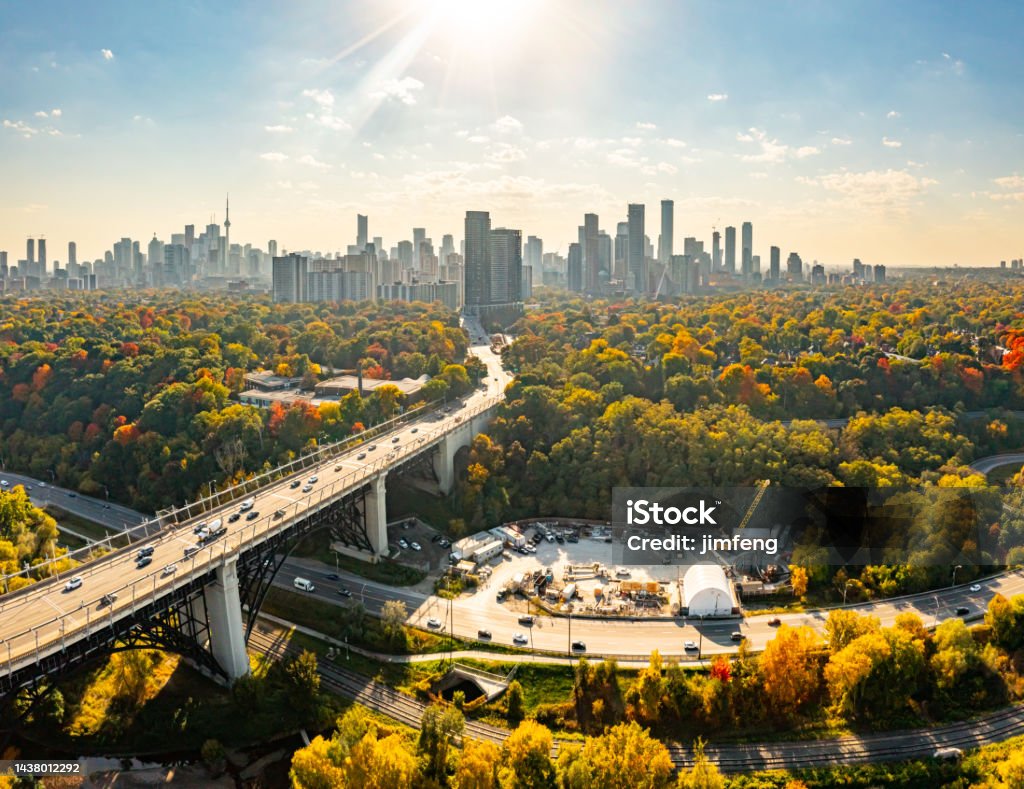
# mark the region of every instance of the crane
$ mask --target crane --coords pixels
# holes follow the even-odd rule
[[[759,504],[767,488],[770,484],[770,480],[762,480],[757,483],[757,491],[750,506],[736,529],[741,529],[745,528]]]

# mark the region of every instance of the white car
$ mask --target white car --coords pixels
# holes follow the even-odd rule
[[[969,588],[971,592],[980,592],[982,588],[980,584],[972,584]]]
[[[418,551],[422,550],[421,545],[417,542],[414,541],[410,543],[410,546],[413,550]]]
[[[66,582],[64,589],[66,593],[79,588],[83,585],[83,579],[79,576],[75,576]]]
[[[314,475],[309,478],[308,481],[309,484],[315,484],[318,480],[318,476]]]
[[[5,487],[9,487],[9,483],[10,484],[8,480],[0,480],[0,486]]]
[[[303,485],[302,492],[305,493],[309,493],[313,488],[312,484],[308,484],[304,486]]]
[[[165,566],[162,574],[165,576],[175,573],[177,569],[176,564],[171,563]]]
[[[528,643],[528,638],[524,633],[518,632],[513,635],[512,641],[516,644],[524,644]]]
[[[404,549],[408,549],[409,545],[405,539],[401,538],[400,540],[399,538],[399,546]]]
[[[438,629],[442,627],[441,621],[435,618],[430,618],[426,621],[429,628]]]
[[[698,649],[698,645],[693,640],[688,640],[684,642],[684,649],[687,651],[695,651]]]

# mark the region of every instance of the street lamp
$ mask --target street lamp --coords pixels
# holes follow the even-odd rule
[[[954,566],[952,573],[952,586],[956,586],[956,574],[958,570],[963,569],[962,565],[958,565]]]
[[[852,580],[853,579],[849,579],[844,583],[843,596],[843,605],[845,605],[847,600],[847,594],[848,588]]]

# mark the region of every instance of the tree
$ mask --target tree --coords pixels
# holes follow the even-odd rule
[[[694,744],[693,764],[691,768],[680,771],[676,786],[680,789],[725,789],[725,781],[718,768],[706,755],[704,739],[698,739]]]
[[[381,622],[382,630],[390,648],[397,652],[401,652],[407,650],[407,637],[405,629],[405,624],[408,615],[405,602],[397,600],[384,602],[381,614]]]
[[[864,634],[877,631],[881,625],[877,617],[860,615],[853,611],[842,609],[833,609],[829,614],[825,625],[826,639],[831,652],[835,653],[841,650],[852,641]]]
[[[1007,651],[1014,651],[1024,645],[1024,595],[1017,595],[1009,600],[1000,594],[996,594],[989,603],[985,617],[985,623],[991,627],[993,642]]]
[[[807,593],[808,585],[808,573],[807,569],[801,566],[793,565],[790,566],[791,576],[791,582],[793,593],[796,597],[802,597]]]
[[[509,723],[514,727],[519,725],[525,716],[523,693],[522,685],[517,680],[513,680],[506,690],[506,717]]]
[[[320,678],[316,654],[308,650],[303,650],[300,654],[285,664],[285,674],[287,678],[289,689],[289,698],[294,709],[303,714],[309,714],[315,707],[319,696]]]
[[[496,789],[498,769],[500,761],[500,749],[493,743],[469,739],[464,741],[463,750],[456,769],[450,783],[453,789]]]
[[[511,734],[502,747],[501,767],[499,773],[499,781],[502,787],[511,787],[515,789],[542,789],[555,786],[555,766],[550,757],[553,742],[551,732],[545,727],[533,721],[524,721]]]
[[[464,716],[458,709],[438,704],[432,704],[425,709],[421,721],[418,748],[426,763],[425,775],[443,783],[447,775],[449,751],[452,741],[462,735],[465,724]]]
[[[408,789],[416,773],[416,760],[404,745],[401,737],[397,734],[392,734],[382,739],[377,739],[375,732],[368,732],[364,738],[351,748],[350,758],[346,762],[347,783],[340,785],[356,787],[363,789]]]
[[[792,716],[799,712],[804,705],[813,698],[819,689],[821,677],[817,654],[820,648],[820,639],[814,631],[805,626],[794,628],[783,623],[776,634],[767,644],[759,662],[764,681],[764,693],[768,705],[777,716]]]
[[[905,630],[897,628],[887,628],[860,636],[832,655],[825,669],[825,678],[836,711],[854,718],[876,718],[904,707],[921,684],[924,666],[924,645]]]
[[[668,750],[662,743],[651,737],[649,732],[634,721],[613,726],[603,736],[587,738],[582,749],[563,748],[558,761],[562,785],[565,789],[662,789],[669,786],[673,767]]]

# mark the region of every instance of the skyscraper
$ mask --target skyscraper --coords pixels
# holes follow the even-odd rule
[[[744,222],[741,229],[742,251],[742,273],[745,278],[749,278],[753,272],[752,261],[752,224],[749,222]]]
[[[538,237],[529,235],[524,246],[524,265],[528,265],[534,267],[538,275],[541,270],[543,255],[543,241]]]
[[[21,272],[19,266],[19,273],[23,276],[26,274],[34,274],[35,268],[35,240],[30,237],[27,241],[26,272]]]
[[[364,251],[368,242],[368,216],[359,214],[357,214],[357,235],[356,246],[360,252]]]
[[[191,253],[191,250],[195,240],[195,228],[194,224],[185,225],[185,246]]]
[[[795,282],[799,282],[803,280],[802,267],[802,261],[798,253],[792,251],[787,258],[787,273],[790,279]]]
[[[736,270],[736,228],[728,225],[725,229],[725,270],[730,274],[735,274]]]
[[[77,249],[76,242],[70,241],[68,244],[67,263],[69,267],[77,265]]]
[[[781,273],[780,264],[781,266],[781,257],[780,248],[777,246],[770,246],[770,278],[776,282],[780,279]]]
[[[659,236],[658,249],[658,261],[664,264],[668,264],[673,254],[674,220],[674,201],[665,199],[661,201],[661,232]]]
[[[641,204],[629,204],[627,212],[628,232],[628,242],[627,259],[628,275],[627,290],[636,293],[646,293],[648,288],[647,266],[645,255],[645,206]]]
[[[230,251],[230,230],[229,207],[229,197],[226,195],[226,208],[224,225],[225,233],[225,239],[220,252],[221,270],[226,269],[229,261],[228,258]]]
[[[572,292],[582,292],[583,288],[583,257],[581,244],[572,242],[569,246],[567,260],[567,288]]]
[[[489,213],[484,211],[467,211],[465,219],[465,243],[464,266],[465,288],[464,298],[466,306],[471,307],[489,304],[491,288],[490,253],[490,220]]]
[[[628,290],[627,260],[628,254],[628,222],[619,222],[616,226],[616,235],[614,241],[614,258],[613,279],[620,280],[624,282]]]
[[[46,242],[45,238],[40,238],[38,241],[38,254],[37,267],[39,276],[45,276],[47,272],[47,257]]]
[[[306,301],[306,287],[308,259],[300,256],[296,252],[287,255],[273,258],[272,281],[272,298],[275,303],[294,303]]]
[[[413,239],[412,243],[413,249],[413,268],[419,271],[420,265],[419,257],[420,245],[426,239],[425,232],[425,228],[413,228]]]
[[[714,230],[712,238],[712,260],[713,270],[717,272],[721,270],[722,266],[721,234],[716,230]]]
[[[490,280],[490,301],[494,304],[508,304],[522,301],[522,254],[521,231],[516,229],[497,228],[490,231]]]
[[[584,288],[587,293],[596,294],[600,288],[600,265],[598,241],[599,236],[598,215],[588,212],[584,217],[583,233],[581,241],[583,260],[583,266]]]
[[[272,239],[268,241],[268,255],[272,258],[277,256],[278,248],[278,242]]]

